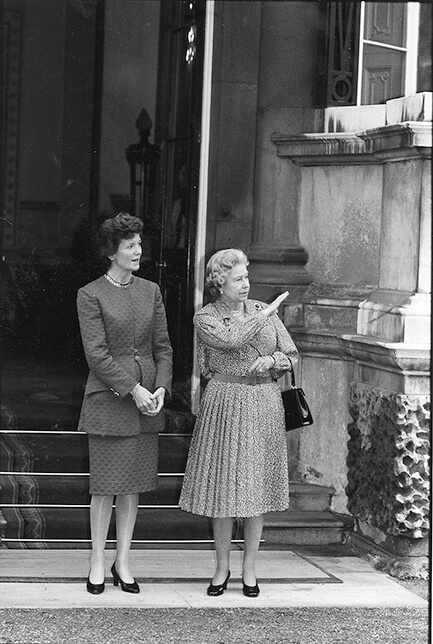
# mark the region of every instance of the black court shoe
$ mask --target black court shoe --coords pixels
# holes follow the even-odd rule
[[[227,587],[227,584],[229,580],[230,576],[230,572],[229,570],[227,576],[225,580],[222,584],[215,585],[211,583],[213,582],[210,583],[207,589],[207,595],[210,596],[219,596],[223,594]]]
[[[120,584],[122,591],[136,594],[140,592],[140,589],[135,579],[132,583],[127,583],[122,580],[119,575],[115,567],[115,563],[112,564],[111,570],[113,577],[113,582],[114,586],[118,586],[120,582]]]
[[[99,584],[93,584],[88,577],[86,586],[89,593],[95,595],[102,594],[100,593],[104,592],[105,586],[105,582],[103,582]]]
[[[242,579],[243,587],[243,594],[247,597],[256,597],[259,595],[260,591],[259,587],[257,583],[253,586],[246,585]]]

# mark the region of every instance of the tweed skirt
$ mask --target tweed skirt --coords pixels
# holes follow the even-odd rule
[[[157,488],[158,444],[158,434],[142,433],[137,435],[123,437],[89,434],[89,459],[90,473],[89,490],[90,494],[103,495],[109,495],[142,493]]]

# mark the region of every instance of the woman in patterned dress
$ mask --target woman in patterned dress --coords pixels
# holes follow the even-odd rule
[[[115,585],[119,584],[125,592],[139,593],[139,588],[130,571],[128,560],[130,546],[136,519],[139,494],[157,487],[158,433],[163,427],[162,410],[165,394],[171,387],[172,351],[168,335],[165,312],[159,288],[155,283],[132,275],[140,266],[142,222],[125,212],[102,223],[100,233],[101,253],[110,260],[106,274],[78,290],[77,305],[82,341],[89,369],[78,429],[89,434],[90,495],[90,516],[92,547],[91,565],[86,589],[93,594],[103,593],[105,572],[104,549],[111,516],[114,495],[116,499],[116,529],[117,545],[116,558],[111,569]]]
[[[233,520],[236,516],[244,520],[243,593],[254,598],[259,592],[255,571],[256,557],[262,532],[264,512],[287,510],[289,500],[288,469],[284,415],[279,386],[276,380],[290,368],[297,355],[297,350],[289,334],[277,315],[278,307],[289,293],[283,293],[269,305],[249,299],[248,260],[241,250],[227,249],[215,253],[208,262],[206,270],[206,288],[213,301],[198,311],[194,318],[198,342],[198,352],[201,372],[209,380],[202,399],[191,443],[179,505],[183,510],[212,518],[216,553],[216,571],[207,590],[208,595],[218,596],[224,592],[230,575],[229,561]]]

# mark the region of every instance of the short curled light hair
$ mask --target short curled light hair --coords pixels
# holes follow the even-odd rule
[[[242,250],[230,248],[218,251],[212,255],[207,264],[205,278],[205,288],[211,299],[216,300],[220,295],[222,286],[224,285],[228,273],[236,265],[241,264],[248,266],[249,263],[246,255]]]
[[[98,240],[98,244],[101,255],[108,258],[110,255],[114,255],[118,250],[120,242],[125,239],[130,239],[136,234],[141,234],[144,225],[140,219],[125,212],[119,212],[116,216],[106,219],[101,225],[99,229]]]

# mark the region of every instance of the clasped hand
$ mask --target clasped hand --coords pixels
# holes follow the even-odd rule
[[[273,367],[275,363],[274,359],[270,356],[263,356],[257,358],[248,370],[250,374],[254,375],[258,375],[265,374]]]
[[[131,393],[137,407],[142,414],[150,416],[156,416],[162,409],[164,403],[165,393],[165,389],[162,387],[157,388],[153,394],[144,387],[139,384],[137,384],[134,388]]]

